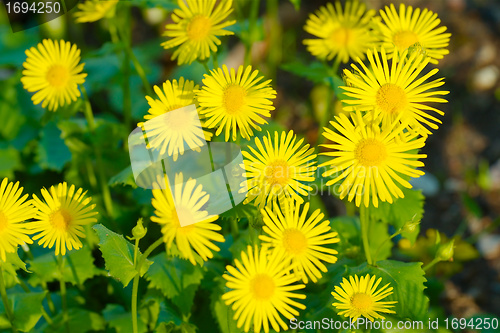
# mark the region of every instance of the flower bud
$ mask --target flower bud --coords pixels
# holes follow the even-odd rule
[[[132,230],[133,239],[139,240],[143,238],[146,234],[147,232],[147,228],[144,228],[143,224],[143,220],[141,217],[137,222],[137,224]]]
[[[452,240],[445,244],[441,244],[438,249],[437,251],[436,258],[440,260],[441,261],[448,261],[453,259],[454,251],[454,239],[452,239]]]
[[[402,232],[414,232],[419,224],[420,224],[420,221],[408,221],[402,226],[401,231]]]

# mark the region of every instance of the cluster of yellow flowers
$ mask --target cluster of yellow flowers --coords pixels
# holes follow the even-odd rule
[[[420,159],[427,156],[415,152],[424,146],[427,136],[442,122],[433,114],[444,115],[441,111],[427,104],[447,102],[439,97],[449,92],[433,90],[445,84],[442,78],[428,81],[438,70],[423,73],[428,63],[437,63],[446,53],[450,35],[446,33],[435,13],[401,5],[398,13],[393,5],[380,11],[380,17],[355,0],[347,1],[343,9],[339,2],[323,7],[306,22],[305,30],[318,38],[303,40],[308,50],[322,60],[335,60],[336,64],[356,61],[351,70],[344,70],[346,83],[344,109],[350,116],[340,115],[330,122],[334,130],[325,127],[323,135],[331,142],[321,145],[329,150],[321,154],[333,157],[319,166],[331,167],[322,176],[334,176],[326,185],[340,184],[340,197],[366,207],[403,197],[402,187],[411,188],[408,178],[422,175]],[[222,297],[235,311],[234,320],[247,332],[252,325],[255,332],[288,329],[281,316],[291,319],[306,307],[294,299],[304,299],[305,295],[296,292],[310,281],[317,282],[327,270],[325,263],[335,263],[337,251],[328,247],[340,241],[319,209],[309,214],[310,205],[302,199],[313,189],[306,183],[314,181],[317,168],[315,149],[297,138],[293,131],[269,133],[261,139],[254,138],[254,146],[243,152],[248,194],[245,204],[252,203],[260,209],[264,224],[260,247],[249,247],[224,275],[230,290]],[[250,66],[229,69],[225,65],[206,74],[201,88],[185,78],[163,82],[163,88],[153,87],[158,98],[146,96],[150,108],[146,120],[192,104],[198,105],[206,140],[223,132],[225,141],[238,141],[238,134],[248,141],[272,113],[276,90]],[[162,224],[163,239],[169,247],[174,241],[184,257],[196,264],[195,253],[205,260],[213,257],[212,251],[220,251],[214,242],[225,242],[216,216],[206,216],[201,207],[210,198],[191,178],[178,193],[171,193],[170,189],[153,189],[155,215],[150,220]],[[27,91],[34,92],[33,101],[54,110],[79,96],[77,85],[83,83],[85,76],[78,49],[68,42],[45,40],[39,46],[28,51],[22,81]],[[231,12],[232,1],[179,1],[179,8],[172,13],[173,24],[167,24],[165,36],[172,38],[161,45],[167,48],[177,47],[173,54],[179,65],[206,61],[221,42],[217,37],[233,34],[224,29],[236,22],[225,20]],[[37,237],[44,246],[56,244],[56,253],[82,246],[77,236],[83,237],[81,225],[94,221],[92,207],[80,192],[61,184],[49,191],[42,190],[46,205],[35,196],[33,202],[39,209],[38,222],[11,230],[11,235],[19,235],[18,230],[41,232]],[[393,291],[388,285],[376,290],[382,280],[368,275],[360,279],[356,276],[344,281],[332,294],[339,303],[334,303],[342,315],[351,317],[384,318],[376,312],[395,313],[390,309],[396,301],[379,302]],[[171,155],[181,151],[180,147],[200,139],[193,134],[198,126],[194,119],[187,119],[180,124],[164,124],[161,149]],[[1,232],[31,215],[31,204],[26,204],[20,213],[0,215]],[[107,8],[95,7],[89,15],[79,14],[78,21],[86,22],[102,18],[114,5],[110,2]],[[194,217],[205,216],[205,221],[184,227],[180,225],[179,214]],[[12,252],[13,246],[28,238],[10,238],[0,244],[1,253]],[[83,11],[92,4],[88,2],[79,9]]]
[[[86,193],[81,188],[75,191],[75,185],[68,186],[66,182],[41,190],[42,200],[33,193],[33,199],[27,201],[28,193],[22,196],[23,188],[19,186],[19,182],[13,183],[4,178],[0,186],[0,257],[2,261],[6,261],[6,253],[15,253],[18,245],[34,243],[28,235],[35,234],[32,239],[39,240],[38,244],[44,247],[55,248],[55,255],[65,255],[67,250],[79,249],[83,246],[80,238],[86,238],[84,226],[98,221],[95,217],[98,213],[95,209],[95,204],[90,204],[92,199],[89,197],[85,198]]]

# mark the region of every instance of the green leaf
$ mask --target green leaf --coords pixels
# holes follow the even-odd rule
[[[224,281],[221,280],[218,288],[214,289],[214,291],[211,296],[212,307],[214,315],[219,325],[220,332],[225,333],[229,333],[242,332],[242,329],[237,329],[237,322],[233,318],[234,314],[234,310],[232,310],[231,306],[226,305],[222,298],[224,288]]]
[[[19,257],[17,251],[13,253],[6,253],[6,261],[2,263],[3,270],[3,274],[5,282],[6,288],[8,289],[20,283],[17,273],[17,269],[21,269],[28,273],[31,273],[26,269],[26,265]]]
[[[145,277],[151,282],[149,287],[159,289],[162,293],[176,304],[183,313],[189,313],[193,303],[195,293],[203,277],[203,270],[199,265],[193,266],[189,261],[175,257],[166,257],[165,253],[160,253],[152,259],[154,261]]]
[[[131,188],[137,188],[131,167],[132,166],[129,166],[123,170],[119,173],[112,177],[111,178],[108,183],[110,186],[123,185],[129,185],[133,187]]]
[[[331,69],[323,64],[319,62],[315,61],[308,64],[305,64],[299,61],[295,61],[288,63],[281,66],[283,70],[290,72],[296,75],[307,79],[315,83],[321,83],[328,82],[328,77],[329,79]]]
[[[93,228],[96,232],[100,241],[99,246],[105,261],[106,268],[109,272],[111,276],[115,278],[119,281],[126,287],[130,282],[138,273],[134,265],[134,246],[121,235],[117,234],[103,226],[102,224],[96,224]],[[140,276],[145,274],[152,262],[146,259],[141,269]],[[138,250],[138,258],[142,255]]]
[[[299,11],[300,10],[301,0],[290,0],[290,1],[294,6],[296,11]]]
[[[374,260],[384,260],[388,258],[391,254],[391,250],[393,246],[393,242],[387,239],[391,236],[389,236],[387,223],[379,221],[375,222],[370,224],[369,237],[369,243],[370,251],[371,255]]]
[[[103,311],[103,315],[106,321],[110,327],[115,329],[117,333],[127,333],[132,332],[132,317],[130,312],[126,312],[124,308],[120,305],[112,304],[108,304]],[[138,332],[141,333],[147,332],[147,327],[142,320],[138,320]]]
[[[94,266],[94,260],[90,248],[85,244],[81,249],[68,252],[65,258],[64,271],[64,280],[74,285],[82,284],[87,280],[97,275],[103,274],[101,270]],[[44,255],[38,256],[32,261],[30,261],[30,270],[34,273],[30,275],[28,282],[33,286],[41,285],[44,281],[46,283],[59,280],[60,276],[57,260],[52,252]]]
[[[22,166],[21,161],[20,152],[14,148],[10,146],[6,147],[2,145],[0,147],[0,177],[6,177],[11,179],[14,178],[14,171],[21,169]]]
[[[38,147],[36,160],[42,168],[58,171],[61,171],[66,164],[72,159],[72,155],[61,136],[61,131],[54,122],[50,122],[41,129],[41,139]]]
[[[372,220],[378,220],[386,222],[394,226],[396,230],[400,229],[407,221],[420,221],[423,215],[424,210],[423,207],[425,198],[422,194],[420,190],[404,189],[403,188],[404,198],[397,198],[392,204],[385,202],[380,202],[378,208],[370,208],[370,215]],[[411,244],[415,242],[420,230],[418,225],[413,232],[403,232],[402,236],[410,240]]]
[[[92,331],[100,331],[105,330],[106,324],[105,320],[100,314],[83,309],[77,308],[70,308],[68,311],[68,317],[70,332],[73,333],[84,333]],[[63,322],[63,316],[64,315],[60,314],[53,318],[54,324],[53,326],[46,325],[44,332],[49,333],[66,333],[66,328]]]
[[[26,293],[13,293],[8,296],[13,307],[14,317],[14,324],[19,331],[26,332],[30,332],[38,322],[42,315],[42,302],[45,296],[46,292],[36,292]],[[0,323],[5,323],[5,309],[2,301],[0,304],[0,313],[3,313]]]
[[[377,267],[369,266],[365,263],[357,267],[348,269],[349,275],[354,275],[363,276],[366,274],[375,275],[382,278],[379,288],[388,283],[394,288],[393,294],[383,299],[383,301],[398,301],[393,309],[397,316],[404,319],[423,320],[427,318],[428,306],[429,300],[424,293],[426,279],[424,276],[425,272],[421,268],[422,263],[407,263],[391,260],[385,260],[377,263]]]

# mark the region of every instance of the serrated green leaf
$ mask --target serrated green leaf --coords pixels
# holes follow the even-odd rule
[[[370,224],[369,237],[370,241],[369,242],[370,252],[373,259],[378,261],[387,259],[391,254],[391,250],[393,246],[393,242],[389,238],[388,227],[387,223],[378,221]]]
[[[380,202],[378,208],[370,207],[370,215],[372,220],[378,220],[386,222],[392,225],[397,230],[401,228],[406,222],[413,221],[420,221],[423,215],[424,211],[423,207],[425,198],[422,194],[420,190],[404,189],[403,188],[404,198],[397,198],[392,204],[385,202]],[[410,240],[413,245],[421,229],[418,225],[413,232],[403,232],[402,236]]]
[[[189,261],[175,257],[166,257],[165,253],[161,253],[151,259],[154,261],[145,277],[150,281],[149,287],[161,290],[164,295],[173,301],[183,313],[189,313],[193,303],[195,293],[203,277],[203,270],[199,265],[193,266]]]
[[[15,293],[8,295],[8,297],[12,307],[14,315],[14,324],[19,331],[26,332],[30,332],[34,327],[42,316],[42,302],[45,296],[46,292]],[[1,323],[5,323],[5,310],[3,302],[0,302],[0,313],[3,313]]]
[[[132,332],[132,317],[130,312],[126,312],[124,308],[120,305],[112,304],[108,304],[103,311],[103,315],[105,319],[109,326],[115,329],[117,333],[128,333]],[[138,320],[138,332],[141,333],[147,332],[147,327],[142,320]]]
[[[369,266],[365,263],[357,267],[348,269],[348,275],[354,275],[363,276],[366,274],[375,275],[382,278],[381,286],[390,283],[390,286],[394,288],[393,293],[382,301],[398,301],[393,309],[397,316],[404,319],[423,320],[427,318],[428,305],[429,300],[424,293],[426,279],[425,274],[421,267],[423,263],[407,263],[391,260],[385,260],[377,263],[377,267]]]
[[[134,246],[121,235],[117,234],[103,226],[102,224],[96,224],[93,228],[96,232],[100,241],[99,246],[105,261],[106,268],[109,272],[111,276],[115,278],[119,281],[126,287],[130,282],[138,273],[134,265]],[[148,260],[146,260],[141,268],[140,276],[144,275],[147,271],[152,262]],[[138,258],[142,253],[138,250]]]
[[[72,155],[69,149],[66,145],[61,137],[61,131],[54,122],[50,122],[41,129],[41,139],[38,146],[37,155],[36,159],[40,166],[44,168],[57,171],[61,171],[66,164],[72,159]]]
[[[224,288],[224,281],[221,281],[219,288],[215,289],[211,296],[212,307],[214,315],[219,325],[220,332],[225,333],[231,333],[242,332],[243,330],[237,328],[237,323],[233,318],[234,314],[234,310],[232,310],[231,306],[226,305],[222,298],[223,293],[222,289]]]
[[[87,280],[97,275],[103,274],[101,270],[94,266],[94,260],[91,251],[87,245],[84,245],[81,249],[68,252],[65,258],[64,273],[64,280],[74,285],[82,284]],[[46,283],[59,280],[60,275],[57,261],[53,253],[47,253],[47,254],[35,257],[35,259],[29,262],[30,264],[30,270],[34,273],[30,275],[28,281],[33,286],[41,285],[44,281]]]

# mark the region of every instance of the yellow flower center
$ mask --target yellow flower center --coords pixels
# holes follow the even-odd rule
[[[375,139],[369,138],[371,139],[365,139],[359,142],[355,150],[355,157],[362,165],[367,167],[380,165],[387,157],[387,153],[385,145],[381,142]]]
[[[405,50],[412,45],[417,43],[419,42],[417,34],[411,31],[403,31],[396,33],[393,37],[393,41],[396,47],[401,51]]]
[[[250,289],[255,299],[260,300],[266,300],[270,299],[273,295],[276,287],[274,281],[269,275],[265,274],[258,274],[251,280],[250,285]]]
[[[8,220],[6,216],[3,212],[0,211],[0,233],[7,229],[8,225]]]
[[[187,221],[193,221],[193,216],[190,210],[186,208],[181,206],[182,207],[175,207],[172,211],[173,220],[173,224],[177,227],[178,232],[179,232],[185,235],[190,234],[195,229],[195,225],[191,224],[186,226],[181,226],[180,221],[180,220]]]
[[[273,185],[283,185],[287,184],[290,178],[289,167],[286,161],[280,159],[274,161],[268,165],[265,169],[265,175],[267,182]]]
[[[201,40],[206,39],[210,32],[212,27],[212,23],[210,18],[204,15],[197,15],[192,18],[187,27],[187,35],[190,40],[197,41]]]
[[[47,72],[46,76],[46,80],[48,81],[51,86],[58,88],[66,86],[70,76],[70,74],[67,68],[63,66],[59,65],[52,65]]]
[[[246,92],[245,88],[235,84],[236,85],[231,85],[226,88],[224,92],[223,99],[223,103],[226,110],[228,114],[234,114],[240,111],[242,107],[245,103]]]
[[[350,44],[350,43],[353,38],[353,30],[348,28],[344,28],[342,27],[335,30],[330,34],[329,38],[331,42],[335,45],[339,45],[344,47]]]
[[[300,231],[296,229],[288,229],[284,231],[283,238],[283,245],[288,252],[297,255],[302,253],[307,247],[307,240],[304,234]]]
[[[50,221],[53,228],[58,229],[62,231],[67,231],[69,228],[73,219],[72,218],[72,217],[67,210],[61,208],[61,209],[58,210],[52,213],[50,217]]]
[[[376,103],[379,108],[383,111],[390,114],[396,114],[402,111],[406,108],[408,104],[405,91],[400,87],[396,85],[391,83],[387,83],[379,88],[376,94]]]
[[[188,128],[192,127],[193,121],[193,113],[185,110],[179,110],[172,113],[165,117],[165,121],[168,128],[174,131],[183,131]],[[180,109],[182,106],[178,107],[174,106],[172,110]]]
[[[373,303],[372,298],[368,295],[364,293],[355,293],[351,298],[351,303],[352,307],[353,307],[359,311],[364,312],[362,311],[367,311],[371,309]]]

